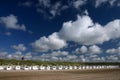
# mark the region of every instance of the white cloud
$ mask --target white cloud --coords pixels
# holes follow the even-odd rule
[[[50,13],[52,14],[52,17],[55,17],[56,15],[60,15],[61,8],[60,10],[61,6],[61,4],[62,3],[58,2],[52,6],[51,7]]]
[[[101,53],[102,52],[100,48],[98,46],[94,45],[89,47],[89,52],[93,54]]]
[[[39,5],[46,8],[47,6],[47,8],[51,6],[51,1],[49,0],[38,0],[39,3],[37,4]]]
[[[95,0],[95,6],[96,8],[102,5],[102,4],[107,2],[109,0]]]
[[[25,25],[24,24],[20,25],[19,26],[17,17],[12,14],[11,15],[4,17],[0,17],[0,23],[4,25],[4,27],[6,27],[8,29],[12,29],[21,30],[25,31],[26,29]]]
[[[119,8],[120,1],[116,0],[95,0],[95,7],[97,8],[106,4],[112,7],[113,6],[118,6]]]
[[[106,57],[106,61],[113,62],[120,62],[120,57],[119,57],[115,55],[111,55]]]
[[[80,53],[78,54],[83,53],[87,53],[88,51],[87,47],[85,46],[80,47],[82,48],[77,48],[75,51],[75,53]]]
[[[87,0],[75,0],[77,1],[73,1],[72,3],[75,8],[79,9],[79,8],[87,3]]]
[[[69,53],[67,51],[63,51],[57,50],[59,51],[54,51],[50,53],[45,54],[43,53],[39,58],[44,61],[63,61],[66,60],[62,58],[65,57],[69,56]]]
[[[45,18],[46,17],[50,19],[52,19],[56,16],[61,14],[61,10],[62,11],[68,8],[68,6],[66,5],[62,5],[61,1],[58,1],[52,4],[51,1],[52,0],[39,0],[39,2],[37,8],[37,12],[39,12],[43,14]]]
[[[120,25],[120,20],[118,19],[115,20],[110,22],[106,25],[105,26],[106,33],[109,38],[115,39],[116,38],[120,38],[120,27],[119,29]]]
[[[60,49],[66,46],[67,46],[66,40],[65,42],[63,39],[60,39],[57,33],[53,33],[52,35],[48,36],[48,38],[44,37],[42,37],[34,42],[32,43],[32,47],[33,47],[35,51],[41,52],[45,52],[49,50],[55,50]]]
[[[31,7],[33,3],[31,1],[27,1],[25,2],[17,4],[20,6]]]
[[[66,56],[64,60],[67,61],[76,61],[78,57],[79,56],[73,55],[70,55]]]
[[[31,60],[33,57],[31,52],[29,52],[25,54],[24,57],[26,60]]]
[[[93,45],[88,48],[88,49],[84,47],[80,47],[82,48],[77,50],[81,52],[82,53],[84,53],[88,51],[88,52],[93,53],[101,53],[102,49],[95,45],[98,44],[103,44],[103,43],[112,39],[115,39],[120,38],[120,27],[119,29],[120,24],[120,20],[118,19],[112,21],[107,23],[106,25],[101,25],[98,23],[94,23],[91,18],[87,15],[82,15],[84,16],[79,16],[78,15],[77,20],[73,21],[69,21],[64,23],[61,30],[58,32],[52,33],[54,34],[47,36],[49,37],[42,37],[34,42],[32,43],[32,47],[36,50],[34,51],[45,52],[51,50],[55,50],[60,49],[66,46],[67,46],[67,45],[66,41],[70,41],[83,45]]]
[[[106,50],[106,53],[113,54],[119,54],[120,56],[120,47],[116,48],[115,50],[115,48],[109,49]]]
[[[103,43],[103,42],[108,40],[108,38],[105,32],[104,27],[103,28],[100,24],[96,23],[95,24],[93,23],[91,18],[89,16],[85,16],[85,15],[83,16],[78,16],[78,19],[75,21],[69,21],[64,23],[62,28],[59,33],[60,37],[68,41],[72,41],[76,42],[80,44],[90,45],[94,44]]]
[[[80,53],[78,54],[86,53],[91,54],[89,55],[97,54],[102,52],[101,48],[97,47],[99,46],[93,45],[88,48],[85,46],[80,47],[82,48],[77,48],[75,51],[75,53]]]
[[[20,44],[16,45],[12,45],[11,47],[16,50],[19,51],[25,51],[26,50],[26,46],[25,48],[24,44]]]
[[[21,60],[22,56],[23,56],[22,53],[23,52],[18,51],[13,54],[11,54],[12,56],[9,55],[8,57],[11,57],[12,59]]]
[[[84,16],[78,16],[77,20],[75,21],[69,21],[64,23],[62,28],[59,33],[60,38],[61,38],[67,41],[71,41],[76,42],[80,44],[88,45],[101,44],[106,41],[108,41],[112,39],[120,38],[120,27],[119,29],[120,24],[120,20],[118,19],[115,20],[107,23],[107,25],[103,26],[98,23],[93,23],[92,19],[88,16],[86,15],[82,15]]]
[[[5,59],[8,54],[8,52],[0,52],[0,58],[4,59],[4,57]]]
[[[68,52],[64,51],[54,51],[49,55],[54,56],[67,56],[68,54]]]

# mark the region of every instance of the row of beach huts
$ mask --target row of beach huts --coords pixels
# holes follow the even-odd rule
[[[82,70],[95,69],[108,69],[119,68],[119,66],[115,65],[106,65],[108,66],[104,65],[99,65],[95,66],[97,65],[89,66],[91,65],[77,66],[69,66],[71,65],[67,66],[62,66],[64,65],[56,66],[45,66],[42,65],[40,66],[37,65],[35,66],[36,65],[32,66],[23,65],[25,66],[15,65],[1,65],[0,68],[0,70]]]

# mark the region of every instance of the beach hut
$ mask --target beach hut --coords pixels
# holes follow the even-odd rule
[[[51,66],[46,66],[46,70],[51,70]]]
[[[32,66],[32,70],[38,70],[39,69],[38,66]]]
[[[80,66],[77,68],[81,70],[83,68]]]
[[[57,67],[59,68],[57,69],[62,70],[63,68],[63,66],[61,65]]]
[[[40,66],[40,70],[45,70],[45,66]]]
[[[70,71],[71,70],[73,69],[73,66],[70,66],[68,67]]]
[[[97,69],[97,66],[93,66],[94,69]]]
[[[6,70],[12,70],[12,66],[6,66]]]
[[[82,66],[83,71],[86,67],[87,66]]]
[[[73,69],[78,69],[78,67],[77,66],[73,66]]]
[[[0,70],[4,70],[4,66],[0,66]]]
[[[13,69],[17,70],[21,70],[21,66],[15,66],[15,68]]]
[[[89,66],[86,66],[86,69],[89,69]]]
[[[57,66],[52,66],[52,70],[57,70]]]
[[[31,67],[29,66],[24,66],[23,69],[26,70],[31,70]]]
[[[63,70],[64,69],[66,70],[70,68],[68,66],[64,66]]]

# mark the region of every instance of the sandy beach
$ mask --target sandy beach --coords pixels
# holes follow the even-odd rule
[[[120,69],[104,69],[102,70],[75,70],[59,71],[0,71],[0,80],[120,80]]]

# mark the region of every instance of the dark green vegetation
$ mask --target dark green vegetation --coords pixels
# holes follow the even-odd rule
[[[25,60],[8,60],[0,59],[0,65],[45,65],[43,66],[52,65],[68,65],[66,66],[71,65],[77,65],[75,66],[84,65],[120,65],[120,62],[57,62],[43,61],[39,61]]]

